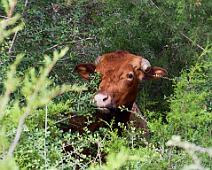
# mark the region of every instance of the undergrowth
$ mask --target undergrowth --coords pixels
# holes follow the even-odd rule
[[[100,1],[76,0],[32,1],[21,2],[2,0],[0,8],[0,93],[0,169],[90,169],[94,170],[131,169],[212,169],[211,159],[212,153],[211,149],[212,143],[211,137],[212,121],[211,106],[212,63],[210,35],[210,1],[198,1],[194,0],[184,1],[126,1],[118,0]],[[81,81],[74,71],[75,64],[86,62],[92,62],[99,55],[105,52],[122,49],[128,50],[149,59],[153,64],[167,69],[170,76],[158,82],[150,81],[141,83],[141,89],[137,99],[137,103],[147,120],[151,134],[149,139],[144,139],[142,130],[136,129],[131,126],[118,125],[122,128],[122,135],[108,123],[108,128],[102,128],[93,133],[86,129],[84,135],[70,131],[64,133],[61,129],[61,124],[68,124],[69,117],[73,114],[93,116],[96,109],[92,102],[92,97],[98,88],[99,74],[92,75],[91,81]]]

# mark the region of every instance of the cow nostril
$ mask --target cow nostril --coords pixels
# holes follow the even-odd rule
[[[103,97],[103,102],[105,102],[108,98],[108,97],[107,95],[104,99]]]

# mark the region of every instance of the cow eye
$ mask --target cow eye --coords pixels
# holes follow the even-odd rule
[[[134,76],[134,74],[132,72],[127,74],[127,79],[129,80],[133,80]]]

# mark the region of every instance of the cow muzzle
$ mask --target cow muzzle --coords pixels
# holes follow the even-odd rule
[[[111,96],[105,93],[99,93],[101,92],[97,93],[94,97],[94,101],[97,107],[100,108],[111,108],[113,107],[112,100]]]

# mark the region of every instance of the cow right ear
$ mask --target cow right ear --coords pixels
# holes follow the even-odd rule
[[[89,76],[90,74],[95,72],[96,66],[93,64],[80,64],[75,67],[75,71],[77,71],[83,79],[89,80]]]
[[[168,73],[167,70],[160,67],[159,67],[153,66],[155,67],[151,67],[148,71],[147,73],[146,71],[144,78],[142,78],[148,80],[155,79],[159,79],[163,77],[167,76]]]

